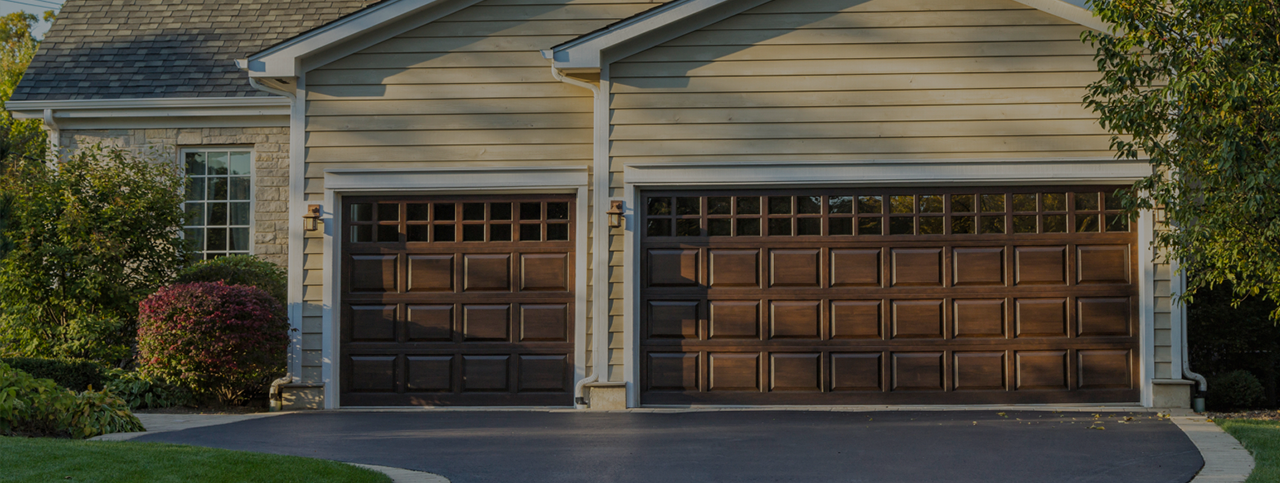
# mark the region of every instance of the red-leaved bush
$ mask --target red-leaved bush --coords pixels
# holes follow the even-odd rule
[[[200,398],[216,398],[221,404],[238,404],[260,391],[274,378],[284,374],[289,336],[289,326],[283,306],[260,288],[215,282],[180,284],[161,289],[139,304],[138,363],[143,374],[160,377],[187,388]]]

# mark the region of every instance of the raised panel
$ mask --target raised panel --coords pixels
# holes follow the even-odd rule
[[[648,337],[657,338],[694,339],[698,338],[698,317],[699,301],[649,301],[648,306]]]
[[[953,253],[953,282],[955,286],[965,286],[1004,285],[1004,247],[982,247],[980,248],[954,248]]]
[[[709,339],[738,339],[749,338],[753,339],[759,337],[759,301],[710,301]]]
[[[815,301],[776,301],[771,303],[771,318],[770,339],[817,339],[821,337],[820,324],[820,303]]]
[[[881,249],[831,249],[831,287],[879,287],[881,283]]]
[[[1005,390],[1005,352],[954,352],[954,390]]]
[[[649,390],[660,391],[697,391],[699,387],[699,353],[648,353],[648,362],[647,385]]]
[[[453,305],[408,305],[407,309],[406,334],[407,340],[411,342],[422,341],[447,341],[452,340],[453,330]]]
[[[1015,299],[1016,315],[1017,337],[1063,337],[1067,335],[1066,299]]]
[[[881,339],[882,317],[881,300],[869,300],[867,301],[832,301],[831,306],[831,339]]]
[[[944,373],[943,368],[943,352],[929,352],[925,353],[892,353],[892,391],[938,391],[943,390]]]
[[[562,342],[568,340],[568,306],[564,304],[521,304],[520,309],[520,328],[519,341],[524,342]]]
[[[1016,355],[1016,378],[1018,390],[1067,390],[1067,384],[1066,351],[1019,351]]]
[[[759,354],[713,353],[709,355],[709,391],[759,391]]]
[[[454,356],[446,355],[442,356],[407,356],[406,392],[450,392],[452,388],[453,366]]]
[[[394,392],[396,388],[396,373],[395,368],[396,356],[364,356],[354,355],[347,358],[351,369],[349,387],[352,392]]]
[[[821,355],[817,353],[772,353],[770,357],[770,391],[821,391]]]
[[[408,292],[452,292],[454,283],[454,255],[409,255],[408,260]]]
[[[896,300],[892,303],[892,338],[896,339],[913,338],[942,338],[944,333],[943,326],[943,302],[939,300]]]
[[[830,391],[882,391],[881,352],[873,353],[831,353]]]
[[[1048,247],[1015,247],[1015,279],[1017,285],[1050,284],[1066,284],[1066,247],[1060,246],[1052,246]]]
[[[463,390],[467,392],[505,392],[509,390],[509,380],[508,376],[510,355],[463,355]]]
[[[553,253],[549,254],[521,254],[521,291],[567,291],[569,286],[568,278],[568,255],[561,253]]]
[[[567,392],[567,380],[568,362],[565,355],[519,355],[518,392]]]
[[[350,268],[350,292],[396,292],[397,274],[397,255],[352,255],[349,260]]]
[[[1130,352],[1126,350],[1079,350],[1077,354],[1078,364],[1078,388],[1085,389],[1131,388],[1131,367]]]
[[[510,262],[511,256],[507,254],[465,254],[464,259],[464,290],[468,292],[491,291],[509,291],[511,286],[510,279]]]
[[[396,340],[396,305],[352,305],[350,307],[351,341],[356,342],[377,342],[384,341],[388,342]]]
[[[1077,299],[1078,336],[1126,336],[1130,334],[1130,325],[1131,305],[1129,297],[1082,297]]]
[[[694,249],[656,249],[648,251],[648,259],[649,285],[656,287],[690,287],[699,285],[698,250]]]
[[[1118,245],[1114,246],[1077,246],[1077,271],[1078,283],[1085,284],[1129,283],[1130,266],[1129,261],[1129,247],[1125,245]]]
[[[509,341],[510,313],[510,305],[463,305],[463,337],[466,342],[479,341]]]
[[[819,249],[794,249],[784,250],[776,249],[770,251],[771,286],[782,287],[817,287],[820,281],[819,266]]]
[[[892,286],[940,286],[942,282],[942,250],[938,248],[891,249],[892,267]]]
[[[710,250],[710,286],[714,288],[743,288],[759,286],[759,250]]]
[[[983,300],[957,300],[953,301],[954,334],[955,338],[1003,338],[1005,334],[1005,308],[1003,299],[995,299]]]

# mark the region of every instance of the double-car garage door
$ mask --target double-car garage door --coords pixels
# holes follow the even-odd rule
[[[768,191],[645,192],[636,208],[641,257],[637,319],[642,404],[903,404],[1137,402],[1137,303],[1135,234],[1110,195],[1113,187],[1078,187],[909,189],[905,188]],[[446,405],[571,405],[573,365],[575,200],[569,195],[480,197],[350,198],[343,203],[340,398],[343,406]]]
[[[773,192],[653,192],[643,196],[641,308],[640,351],[642,402],[646,404],[862,404],[1090,402],[1136,401],[1136,238],[1106,187],[1058,187],[1025,189],[868,189]]]

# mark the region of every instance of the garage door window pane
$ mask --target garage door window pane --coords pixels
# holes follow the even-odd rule
[[[880,235],[883,233],[881,219],[879,218],[859,218],[858,227],[858,235]]]
[[[1005,194],[985,194],[981,196],[981,212],[1001,212],[1005,211]]]
[[[821,214],[821,209],[822,205],[820,196],[800,196],[796,198],[797,206],[797,213],[802,214]]]
[[[520,203],[520,220],[541,220],[541,203],[533,202]]]
[[[908,217],[892,217],[890,220],[890,234],[895,235],[909,235],[914,234],[914,218]]]
[[[712,215],[728,215],[732,214],[732,197],[707,197],[708,209],[708,213]]]
[[[569,212],[568,203],[559,202],[559,203],[551,202],[553,203],[547,203],[547,220],[565,220],[569,219]]]
[[[974,234],[976,225],[973,217],[969,216],[953,216],[951,220],[953,234]]]
[[[666,198],[649,198],[647,211],[649,215],[667,216],[671,214],[670,199]]]
[[[350,211],[351,221],[356,222],[366,222],[373,220],[372,211],[373,213],[372,204],[366,203],[355,203],[350,206]]]
[[[808,236],[821,235],[821,218],[799,218],[797,221],[797,235]]]
[[[701,206],[700,208],[701,199],[697,197],[681,197],[676,199],[676,215],[697,215],[701,214]]]
[[[425,203],[410,203],[406,205],[406,218],[410,221],[429,221],[429,204]],[[353,220],[357,222],[362,220]]]
[[[485,224],[469,224],[462,227],[463,233],[463,242],[479,242],[484,241]]]
[[[769,198],[769,214],[774,215],[783,215],[792,213],[792,199],[788,196],[774,196]]]
[[[975,199],[974,195],[951,195],[951,211],[955,213],[971,213],[975,211]]]
[[[914,197],[909,195],[897,195],[893,196],[890,196],[890,213],[897,214],[905,214],[914,212]]]
[[[943,217],[935,216],[930,217],[921,217],[919,220],[919,226],[920,234],[926,235],[944,234],[943,224],[944,220]]]
[[[676,221],[676,236],[701,236],[700,222],[698,219],[682,219]]]
[[[453,203],[436,203],[434,206],[433,213],[435,221],[450,221],[455,220],[455,209]]]
[[[732,233],[731,226],[733,221],[729,219],[710,219],[708,222],[708,236],[730,236]]]
[[[408,225],[406,228],[407,241],[412,242],[429,242],[429,232],[432,225]]]
[[[1067,215],[1043,215],[1044,233],[1063,233],[1067,232]]]
[[[830,196],[828,199],[828,205],[829,213],[834,214],[853,214],[853,196]]]
[[[510,224],[495,224],[490,226],[490,241],[512,241],[512,229]]]
[[[547,224],[547,241],[561,241],[568,240],[569,236],[568,224],[559,223]]]
[[[792,218],[775,218],[769,220],[769,236],[792,236]]]
[[[981,233],[986,234],[1001,234],[1005,233],[1005,218],[1002,216],[982,216],[980,219],[980,223]]]
[[[737,197],[737,215],[760,214],[760,197]]]
[[[1066,211],[1066,198],[1064,193],[1045,193],[1041,196],[1043,204],[1043,209],[1046,211]]]
[[[364,243],[373,241],[373,231],[374,227],[371,225],[356,225],[351,227],[351,242]]]
[[[490,220],[512,220],[512,203],[490,203]]]
[[[852,218],[831,218],[829,221],[829,225],[830,235],[853,235],[853,225]]]
[[[399,229],[398,225],[378,225],[377,232],[377,242],[399,242]]]
[[[923,213],[940,213],[944,212],[943,195],[921,195],[919,203],[920,209],[919,211]]]
[[[435,225],[433,232],[435,242],[452,242],[456,240],[456,235],[454,225],[450,224],[444,225]]]
[[[485,203],[463,203],[463,210],[462,219],[465,221],[476,221],[485,219]],[[464,233],[464,240],[466,238]]]
[[[1124,215],[1106,215],[1107,224],[1106,231],[1111,232],[1125,232],[1129,231],[1129,218]]]
[[[738,219],[736,221],[737,225],[736,232],[738,236],[759,236],[761,232],[761,223],[760,219]]]
[[[540,224],[522,224],[520,227],[520,241],[542,241],[542,232]]]
[[[1032,212],[1037,211],[1036,196],[1035,194],[1013,194],[1013,210],[1021,212]]]
[[[1013,223],[1014,233],[1037,233],[1037,220],[1035,215],[1020,215],[1013,217]]]
[[[881,198],[878,194],[874,196],[859,196],[857,205],[859,214],[879,214],[883,213],[883,208]]]
[[[1075,209],[1078,210],[1095,211],[1099,209],[1098,197],[1098,193],[1075,193]]]
[[[1098,215],[1078,215],[1075,217],[1076,225],[1076,232],[1099,232],[1099,224]]]

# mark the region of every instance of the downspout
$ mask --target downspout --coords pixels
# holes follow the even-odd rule
[[[43,112],[43,122],[48,131],[48,141],[51,154],[58,158],[60,146],[60,129],[55,120],[54,115],[54,109],[46,108]]]
[[[593,220],[592,233],[593,240],[597,246],[592,247],[590,263],[594,276],[592,291],[593,308],[597,309],[593,315],[593,355],[592,374],[577,382],[574,391],[575,409],[585,409],[589,402],[585,396],[585,385],[601,381],[602,370],[607,370],[608,356],[607,330],[601,330],[601,326],[607,327],[607,324],[600,324],[599,308],[608,304],[607,291],[601,282],[599,262],[601,255],[600,236],[609,236],[601,228],[599,219]],[[590,83],[565,76],[552,66],[551,71],[554,78],[559,81],[590,90],[593,95],[593,101],[601,96],[599,87]],[[596,168],[593,173],[593,181],[595,193],[595,201],[603,200],[599,180],[603,174]],[[599,213],[603,204],[595,202],[593,211]],[[604,175],[607,183],[607,169]]]
[[[1179,311],[1179,321],[1181,333],[1182,368],[1183,376],[1191,379],[1197,381],[1199,392],[1202,394],[1207,391],[1207,380],[1203,375],[1196,373],[1191,370],[1189,362],[1188,321],[1187,313],[1189,311],[1187,306],[1183,305]],[[1184,273],[1176,278],[1177,286],[1175,293],[1179,294],[1185,292],[1186,288],[1185,278],[1186,274]],[[1171,261],[1171,270],[1174,275],[1178,274],[1181,269],[1180,264],[1175,261]]]
[[[290,334],[291,347],[286,375],[273,381],[270,386],[268,400],[270,413],[282,410],[283,404],[282,395],[280,389],[282,385],[297,382],[298,378],[294,369],[299,357],[292,348],[298,346],[300,342],[294,334]],[[249,77],[249,82],[252,87],[261,91],[286,97],[290,100],[291,107],[296,100],[296,96],[292,93],[263,85],[256,81],[253,77]],[[295,332],[295,328],[291,327],[290,331]]]

